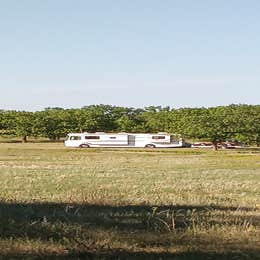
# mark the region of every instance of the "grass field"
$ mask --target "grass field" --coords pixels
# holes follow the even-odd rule
[[[0,148],[0,259],[31,259],[44,258],[67,259],[222,259],[260,259],[260,150],[255,149],[247,150],[214,151],[189,149],[146,150],[142,149],[69,149],[60,144],[45,143],[21,144],[1,143]]]

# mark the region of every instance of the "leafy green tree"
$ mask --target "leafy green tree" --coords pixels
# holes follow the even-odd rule
[[[184,136],[191,138],[208,140],[212,142],[214,146],[214,149],[217,149],[217,143],[226,139],[229,135],[227,127],[227,123],[224,116],[221,111],[216,108],[208,108],[210,109],[202,108],[184,108],[186,109],[181,109],[172,112],[172,117],[176,118],[172,123],[171,129],[176,132],[180,133]]]
[[[237,108],[237,114],[236,121],[238,125],[236,125],[237,133],[238,131],[237,138],[243,140],[248,143],[255,144],[258,146],[260,145],[260,105],[253,106],[251,105],[242,105]]]
[[[33,112],[27,112],[24,111],[20,112],[16,112],[15,123],[15,132],[17,136],[22,136],[22,140],[23,142],[27,142],[27,138],[28,136],[32,136],[33,132],[34,120],[35,119],[34,114]]]
[[[47,137],[52,140],[57,140],[61,137],[66,136],[67,130],[65,126],[66,126],[66,111],[62,109],[58,109],[56,108],[52,109],[48,108],[43,111],[37,112],[35,112],[36,120],[35,118],[34,133],[38,136],[42,136]]]
[[[17,112],[15,111],[6,111],[2,110],[0,114],[1,114],[0,119],[0,127],[3,133],[7,134],[8,135],[15,134],[15,125]]]
[[[88,106],[78,109],[47,108],[43,111],[34,112],[16,111],[0,111],[0,127],[1,133],[12,134],[23,137],[23,141],[26,141],[28,136],[43,136],[55,140],[65,136],[70,132],[81,132],[85,131],[92,132],[98,131],[113,132],[123,131],[128,132],[155,132],[164,131],[179,134],[185,137],[196,139],[207,140],[213,142],[216,148],[216,143],[230,139],[238,139],[249,144],[253,144],[260,145],[260,105],[237,105],[223,106],[208,108],[192,108],[170,109],[169,107],[153,106],[147,107],[143,109],[138,108],[120,107],[100,104]]]
[[[143,116],[144,109],[140,109],[128,108],[127,111],[116,120],[117,125],[119,130],[125,132],[146,132],[145,122]]]

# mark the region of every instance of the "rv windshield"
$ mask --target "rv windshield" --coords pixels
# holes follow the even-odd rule
[[[81,136],[70,136],[70,140],[81,140]]]

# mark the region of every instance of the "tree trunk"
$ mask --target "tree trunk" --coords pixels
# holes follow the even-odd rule
[[[22,142],[25,143],[27,142],[27,136],[25,134],[22,139]]]
[[[217,142],[213,141],[215,142],[211,142],[213,143],[213,150],[216,151],[218,150]]]
[[[258,135],[257,134],[256,143],[257,147],[260,147],[260,136]]]

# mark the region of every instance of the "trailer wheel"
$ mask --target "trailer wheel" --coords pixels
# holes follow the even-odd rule
[[[83,148],[88,148],[91,147],[87,144],[82,144],[78,147]]]
[[[157,147],[153,144],[149,144],[145,145],[145,148],[153,148]]]

